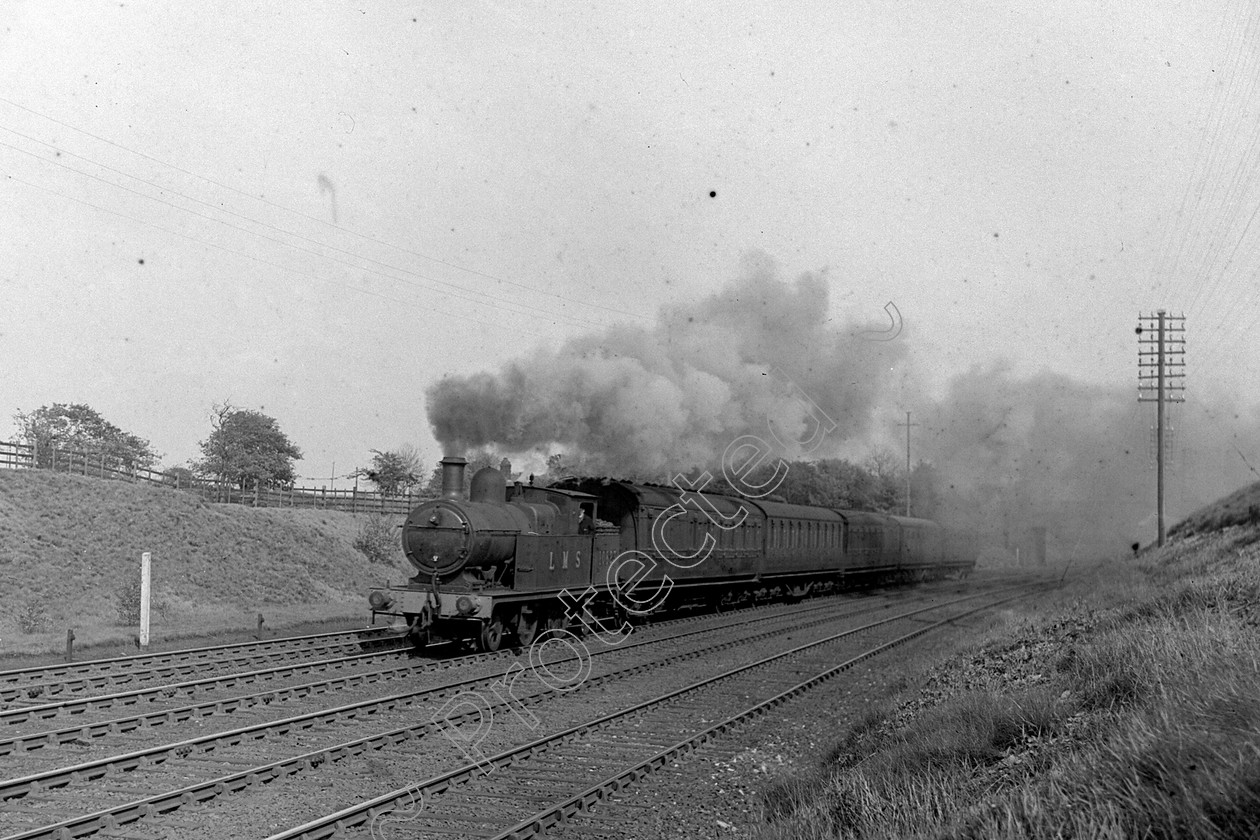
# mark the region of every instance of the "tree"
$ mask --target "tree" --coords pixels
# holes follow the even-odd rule
[[[371,466],[358,468],[356,474],[370,481],[385,495],[397,495],[410,491],[421,483],[421,474],[422,462],[420,453],[413,446],[404,446],[397,450],[386,451],[370,450],[374,453]]]
[[[258,484],[265,487],[291,485],[295,478],[293,462],[302,458],[302,453],[279,428],[275,419],[257,411],[236,408],[226,402],[215,406],[211,417],[212,431],[208,439],[198,443],[204,458],[193,465],[199,475],[213,477],[244,489]]]
[[[874,509],[881,513],[904,514],[904,469],[899,466],[900,462],[896,452],[887,447],[872,447],[868,454],[864,466],[874,479],[874,488],[872,500]]]
[[[28,413],[19,411],[13,416],[21,439],[37,448],[37,464],[42,467],[51,463],[53,449],[86,451],[103,456],[106,469],[129,470],[135,468],[152,468],[160,458],[148,441],[121,429],[104,419],[98,412],[84,404],[65,404],[57,403]]]
[[[181,488],[188,488],[193,486],[196,479],[194,472],[186,466],[174,466],[163,471],[163,476],[167,478],[172,485]]]

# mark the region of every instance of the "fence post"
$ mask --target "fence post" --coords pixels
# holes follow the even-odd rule
[[[258,506],[259,498],[259,493],[260,479],[256,478],[255,481],[255,486],[253,504],[254,508]]]

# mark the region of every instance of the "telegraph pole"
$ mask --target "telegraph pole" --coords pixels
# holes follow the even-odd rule
[[[1157,521],[1159,547],[1165,545],[1165,405],[1169,402],[1184,402],[1184,316],[1171,316],[1161,309],[1154,315],[1140,315],[1137,329],[1139,349],[1138,401],[1156,403]]]
[[[910,444],[911,426],[918,426],[919,424],[910,422],[911,412],[907,411],[906,414],[907,419],[905,423],[896,425],[906,427],[906,517],[910,517]]]

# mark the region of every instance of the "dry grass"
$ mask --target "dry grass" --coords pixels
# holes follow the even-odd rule
[[[251,626],[258,612],[273,626],[309,619],[365,614],[366,588],[411,574],[400,550],[386,563],[372,562],[353,546],[368,517],[331,511],[251,508],[210,504],[196,496],[165,488],[46,472],[0,470],[0,573],[8,584],[0,595],[0,654],[62,647],[67,626],[75,628],[79,644],[129,637],[135,629],[119,625],[117,592],[121,583],[138,569],[142,551],[152,553],[154,598],[167,606],[154,620],[154,637]],[[41,632],[23,633],[18,623],[34,613],[42,623]]]
[[[1048,838],[1071,837],[1236,838],[1260,835],[1260,531],[1252,525],[1192,538],[1142,559],[1106,564],[1044,602],[1004,613],[985,639],[893,697],[851,730],[815,771],[780,783],[766,794],[761,840],[796,838]]]
[[[1211,533],[1235,525],[1260,524],[1260,481],[1241,489],[1193,513],[1184,520],[1176,524],[1169,532],[1170,536],[1189,536],[1201,533]]]

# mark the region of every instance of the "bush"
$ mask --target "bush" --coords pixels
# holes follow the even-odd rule
[[[121,626],[139,626],[141,616],[141,573],[137,567],[126,575],[116,591],[115,595],[117,618]],[[164,617],[168,610],[168,602],[154,599],[151,585],[150,598],[150,607],[151,617]]]
[[[389,517],[381,516],[370,516],[364,522],[353,544],[354,548],[366,556],[371,562],[383,565],[392,565],[401,546],[396,530]]]
[[[140,623],[141,603],[141,574],[136,570],[125,575],[116,592],[116,607],[119,623],[124,626],[136,626]]]
[[[28,635],[44,631],[50,622],[46,607],[40,599],[32,599],[19,609],[16,619],[19,630],[24,634]]]

